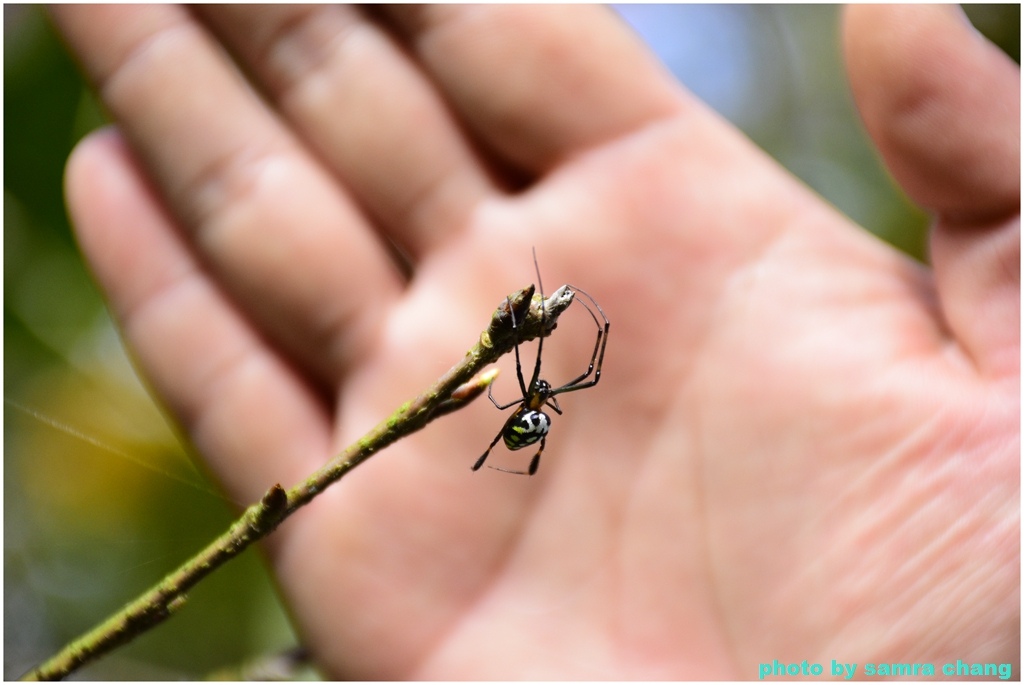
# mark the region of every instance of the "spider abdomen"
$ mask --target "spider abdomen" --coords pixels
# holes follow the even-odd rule
[[[550,428],[550,417],[541,411],[531,410],[523,407],[510,417],[503,431],[504,443],[509,450],[517,450],[536,443],[546,435]]]

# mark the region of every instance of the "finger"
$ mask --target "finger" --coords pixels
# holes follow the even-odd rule
[[[945,216],[963,220],[998,217],[1019,211],[1020,72],[1014,63],[973,29],[960,9],[954,5],[938,6],[884,5],[854,5],[847,10],[844,25],[846,58],[852,87],[864,122],[897,180],[916,202]]]
[[[83,139],[70,158],[66,173],[67,199],[79,241],[142,372],[199,449],[236,502],[254,501],[273,483],[294,483],[329,453],[330,415],[307,385],[265,345],[189,251],[127,151],[126,145],[115,132],[107,130]]]
[[[865,123],[896,178],[913,198],[940,215],[932,239],[932,257],[943,312],[950,328],[979,369],[992,376],[1019,372],[1020,242],[1020,73],[1012,62],[974,31],[956,6],[852,6],[845,16],[845,42],[851,82]]]
[[[415,260],[461,231],[474,205],[494,188],[441,99],[392,38],[359,9],[351,7],[282,5],[250,6],[209,6],[200,10],[285,115],[397,244]]]
[[[541,173],[573,153],[639,127],[645,123],[678,112],[683,101],[678,86],[642,44],[609,9],[603,7],[507,5],[466,6],[456,5],[424,5],[409,7],[388,7],[388,12],[408,38],[412,48],[472,130],[503,157],[529,172]]]
[[[246,85],[224,55],[184,9],[168,6],[63,6],[53,9],[57,23],[99,88],[102,97],[164,197],[214,275],[274,342],[283,346],[299,365],[329,383],[369,350],[384,307],[398,293],[399,278],[384,249],[351,201],[308,153],[302,149]]]

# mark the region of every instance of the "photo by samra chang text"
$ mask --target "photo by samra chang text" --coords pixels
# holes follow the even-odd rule
[[[762,680],[769,678],[791,679],[797,677],[841,678],[845,679],[878,677],[885,678],[905,676],[924,678],[930,677],[945,678],[987,677],[1008,680],[1012,677],[1013,668],[1011,663],[970,663],[958,659],[954,662],[936,664],[926,663],[845,663],[833,659],[830,664],[822,664],[805,660],[797,663],[787,663],[776,660],[758,665],[758,677]]]

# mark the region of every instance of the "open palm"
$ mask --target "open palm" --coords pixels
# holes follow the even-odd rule
[[[539,472],[533,479],[469,468],[505,420],[486,400],[434,424],[359,468],[283,525],[268,548],[305,643],[333,675],[398,678],[755,677],[758,662],[1016,660],[1019,624],[1019,71],[949,8],[855,8],[844,17],[851,80],[868,128],[906,191],[938,215],[932,243],[934,270],[910,261],[844,219],[674,83],[607,9],[576,7],[427,7],[381,11],[331,7],[65,7],[54,10],[58,25],[98,86],[119,127],[86,138],[68,165],[68,198],[81,243],[146,376],[235,499],[254,501],[272,484],[298,481],[459,360],[504,295],[533,281],[530,248],[536,246],[547,292],[568,281],[590,291],[613,320],[604,376],[597,388],[563,398]],[[543,376],[558,384],[583,372],[595,337],[589,316],[571,311],[545,348]],[[499,450],[494,462],[522,469],[532,453]],[[506,372],[494,390],[501,400],[514,399],[518,384]]]

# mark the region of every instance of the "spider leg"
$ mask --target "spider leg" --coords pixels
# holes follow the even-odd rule
[[[523,397],[527,397],[527,387],[522,372],[519,349],[518,330],[515,317],[515,312],[508,297],[507,298],[513,332],[514,350],[515,354],[517,378]],[[498,406],[496,401],[494,405]]]
[[[518,342],[518,327],[516,321],[515,311],[512,305],[510,297],[506,297],[513,332],[514,350],[515,354],[517,379],[521,390],[521,397],[506,404],[499,404],[492,395],[493,385],[488,385],[488,397],[494,406],[500,410],[503,410],[522,402],[523,398],[527,397],[527,387],[524,380],[521,366]]]
[[[546,441],[546,436],[541,439],[539,450],[532,459],[529,467],[528,474],[531,476],[535,474],[538,469],[540,459],[545,447]]]
[[[528,387],[532,390],[536,387],[539,380],[541,368],[542,351],[544,338],[544,332],[546,329],[546,312],[544,292],[536,254],[536,249],[534,246],[532,250],[536,273],[538,281],[537,288],[540,292],[541,324],[541,330],[538,340],[537,355],[534,369],[530,383]],[[523,397],[529,397],[527,390],[524,386],[523,391]]]
[[[594,386],[599,382],[610,326],[610,322],[598,303],[587,293],[575,287],[571,286],[577,292],[587,297],[597,308],[604,320],[603,327],[591,308],[581,299],[576,299],[581,303],[591,316],[598,328],[595,344],[587,371],[561,386],[552,390],[551,395],[578,390]],[[593,374],[594,378],[587,382],[582,382]]]
[[[517,404],[521,404],[523,402],[523,398],[518,398],[508,403],[504,404],[500,404],[493,398],[492,391],[493,385],[488,386],[488,397],[497,409],[504,410]]]
[[[497,443],[502,437],[504,430],[504,426],[501,432],[500,430],[487,449],[476,462],[472,467],[473,472],[479,470],[490,453]]]

